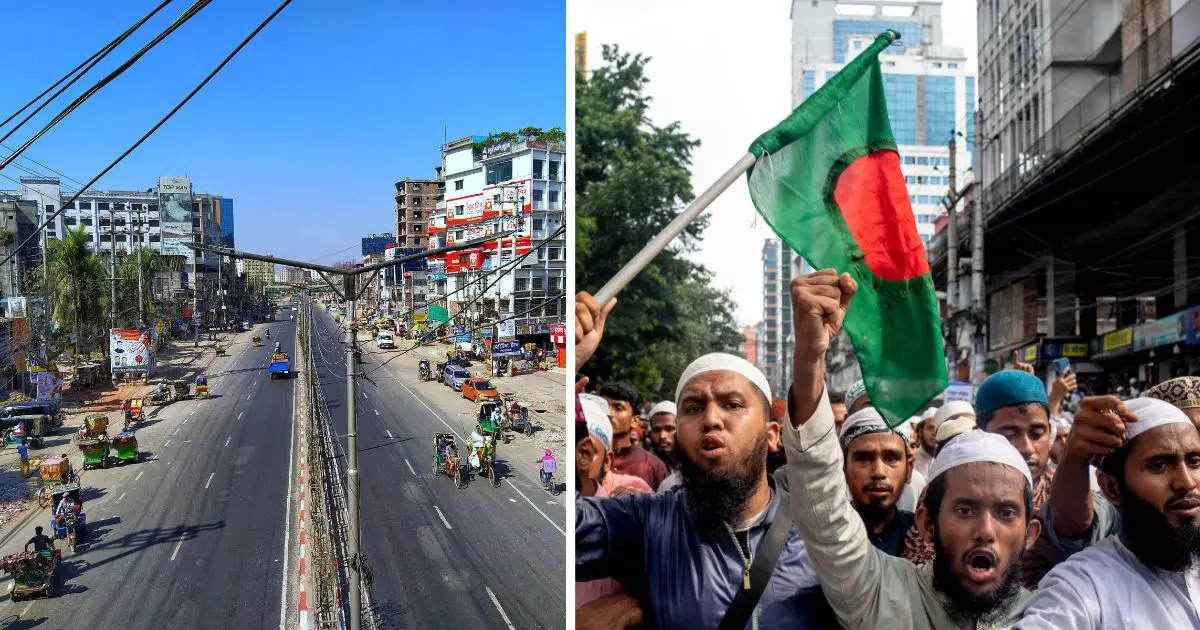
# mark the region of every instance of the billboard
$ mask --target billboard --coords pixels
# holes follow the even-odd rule
[[[193,240],[192,219],[192,193],[190,180],[185,177],[159,177],[158,188],[162,242],[162,254],[167,255],[177,255],[186,256],[190,264],[192,254],[192,250],[183,244]]]
[[[452,226],[475,222],[482,218],[484,214],[484,199],[481,193],[446,201],[446,226]]]
[[[522,345],[519,341],[511,340],[510,341],[498,340],[493,343],[492,348],[492,356],[513,356],[522,354]]]
[[[483,267],[485,257],[480,249],[476,248],[457,252],[451,252],[446,254],[446,273],[456,273],[473,269],[479,269]]]
[[[110,364],[112,372],[123,372],[148,370],[151,364],[150,344],[149,333],[130,329],[111,329],[110,334]]]
[[[510,320],[501,321],[497,323],[498,331],[498,339],[511,339],[515,337],[516,325],[515,321],[510,319]]]

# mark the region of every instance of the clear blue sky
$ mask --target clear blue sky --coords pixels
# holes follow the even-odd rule
[[[393,182],[404,177],[433,177],[445,126],[449,139],[525,127],[565,127],[566,42],[563,0],[533,0],[461,2],[296,0],[167,124],[95,186],[102,189],[147,189],[162,175],[190,176],[195,190],[234,198],[237,246],[244,249],[324,262],[357,258],[361,235],[394,230]],[[216,0],[28,150],[25,154],[80,181],[87,182],[205,76],[278,2],[259,0]],[[0,121],[142,16],[159,0],[98,2],[9,2],[0,11],[5,29]],[[4,143],[15,148],[90,83],[120,63],[188,7],[192,0],[175,0],[59,100]],[[11,166],[2,172],[14,179],[25,173]],[[0,190],[18,186],[0,178]]]

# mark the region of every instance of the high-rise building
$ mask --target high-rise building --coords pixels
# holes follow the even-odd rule
[[[429,237],[427,229],[431,217],[435,211],[442,194],[443,182],[436,179],[418,179],[406,178],[395,183],[396,221],[396,234],[394,240],[398,247],[415,247],[423,249],[428,247]]]
[[[0,291],[6,296],[25,296],[25,275],[28,270],[41,266],[41,241],[35,238],[23,246],[22,242],[36,233],[38,214],[38,205],[32,201],[21,199],[0,200],[0,251],[0,257],[7,258],[16,251],[17,255],[0,267]]]
[[[275,284],[275,265],[272,263],[250,259],[241,259],[245,276],[247,280],[256,280],[265,285]]]
[[[389,244],[395,244],[395,238],[392,233],[387,232],[378,234],[371,234],[362,238],[362,245],[361,252],[364,257],[375,254],[383,254]]]
[[[757,348],[758,344],[756,327],[743,327],[743,342],[741,348],[742,355],[749,363],[757,365],[758,361]]]
[[[967,71],[963,50],[942,45],[940,2],[925,0],[899,2],[892,0],[793,0],[793,107],[804,101],[887,28],[901,33],[901,38],[879,57],[892,130],[901,156],[901,164],[921,240],[928,245],[935,233],[935,223],[944,210],[940,203],[949,191],[950,140],[957,138],[956,163],[960,190],[969,182],[974,144],[975,77]]]
[[[434,278],[445,277],[449,311],[465,323],[479,326],[490,319],[512,318],[519,335],[549,335],[549,326],[566,320],[566,241],[564,232],[530,255],[534,245],[542,242],[564,225],[566,180],[564,144],[531,138],[488,143],[482,137],[465,137],[444,146],[442,173],[445,184],[444,208],[436,212],[429,228],[429,247],[434,248],[509,232],[514,235],[429,261],[429,274]],[[495,276],[490,273],[526,254],[530,254],[489,288]]]
[[[787,376],[790,372],[787,357],[791,355],[784,346],[791,333],[791,313],[789,287],[794,254],[790,247],[775,238],[765,239],[762,250],[763,274],[763,322],[762,356],[756,357],[774,392],[786,391]]]

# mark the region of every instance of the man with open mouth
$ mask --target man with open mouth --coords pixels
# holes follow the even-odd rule
[[[795,340],[794,379],[788,399],[790,421],[783,431],[790,491],[789,512],[806,545],[824,592],[841,625],[847,628],[930,629],[1008,626],[1017,619],[1031,595],[1019,585],[1022,557],[1040,534],[1040,523],[1031,518],[1032,478],[1024,457],[1000,435],[974,430],[951,439],[933,461],[924,500],[916,515],[917,524],[935,544],[934,562],[920,566],[887,554],[871,545],[865,526],[854,510],[842,472],[844,458],[832,431],[833,418],[825,390],[825,356],[831,335],[836,334],[858,285],[849,275],[827,270],[794,278],[791,287]]]
[[[805,543],[788,520],[786,490],[766,474],[768,449],[778,448],[780,424],[772,418],[770,383],[759,369],[742,358],[714,352],[696,359],[684,371],[677,384],[675,446],[683,484],[675,491],[607,498],[576,497],[575,554],[577,582],[611,577],[621,582],[642,605],[647,628],[719,628],[723,622],[737,628],[826,629],[835,623],[805,549]]]
[[[1119,417],[1124,429],[1124,444],[1100,460],[1098,480],[1107,500],[1118,509],[1122,525],[1119,534],[1105,539],[1061,563],[1047,574],[1019,625],[1021,629],[1200,628],[1196,599],[1200,589],[1200,569],[1195,561],[1200,557],[1200,432],[1182,410],[1160,399],[1136,398],[1105,412]]]

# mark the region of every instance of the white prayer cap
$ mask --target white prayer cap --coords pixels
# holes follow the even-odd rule
[[[1027,464],[1021,454],[1001,435],[978,430],[971,430],[955,437],[944,446],[931,465],[927,479],[929,483],[948,470],[965,464],[977,462],[993,462],[1009,466],[1019,471],[1032,486],[1032,477]]]
[[[865,429],[878,429],[887,430],[886,424],[882,417],[874,407],[868,406],[850,415],[844,420],[839,435],[839,439],[843,439],[851,432],[860,428]]]
[[[678,380],[675,396],[677,402],[684,388],[691,379],[700,374],[713,371],[731,371],[742,375],[760,390],[770,404],[772,397],[769,384],[764,374],[757,367],[740,357],[726,353],[709,353],[698,358],[688,365]]]
[[[1142,397],[1128,400],[1124,402],[1125,407],[1137,417],[1137,421],[1125,424],[1126,442],[1127,444],[1139,435],[1160,426],[1175,423],[1193,424],[1180,408],[1165,401],[1153,398]]]
[[[660,413],[669,413],[674,415],[677,414],[677,407],[675,402],[671,401],[660,401],[653,406],[646,418],[651,418]]]
[[[609,415],[609,408],[607,400],[594,394],[584,393],[579,395],[580,406],[585,418],[588,431],[601,442],[606,452],[612,451],[612,424]]]
[[[966,401],[957,400],[948,402],[939,408],[934,418],[934,427],[939,429],[942,424],[953,416],[961,414],[970,414],[973,421],[975,417],[975,413],[974,409],[970,403]]]
[[[940,443],[976,428],[976,421],[974,415],[968,417],[960,416],[943,422],[937,426],[935,437],[935,441]]]
[[[938,408],[934,407],[929,407],[921,414],[920,418],[922,422],[935,418]]]
[[[851,408],[857,400],[867,395],[867,393],[864,381],[860,379],[854,382],[847,391],[844,398],[844,403],[847,409]]]

